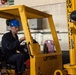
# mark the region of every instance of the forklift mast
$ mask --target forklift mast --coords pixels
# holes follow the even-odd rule
[[[76,10],[76,0],[66,0],[66,6],[67,10],[66,8],[67,12],[67,16],[68,30],[68,37],[69,41],[68,39],[69,43],[69,51],[70,59],[70,63],[69,64],[65,64],[64,67],[64,69],[65,67],[68,72],[68,74],[72,75],[76,75],[76,26],[75,21],[74,23],[72,19],[71,21],[71,13]]]

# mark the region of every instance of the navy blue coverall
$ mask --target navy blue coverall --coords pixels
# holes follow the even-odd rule
[[[17,71],[22,73],[24,70],[24,63],[28,58],[29,60],[29,54],[28,54],[23,50],[21,49],[19,39],[18,41],[18,37],[16,34],[16,38],[14,38],[11,31],[3,35],[2,40],[2,52],[4,55],[8,63],[10,63],[16,65],[16,69]],[[16,50],[19,50],[20,52],[21,53],[17,53]]]

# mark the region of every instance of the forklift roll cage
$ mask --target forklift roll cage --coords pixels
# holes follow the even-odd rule
[[[19,5],[17,6],[13,6],[1,7],[0,10],[0,18],[11,19],[15,18],[21,21],[22,26],[24,33],[25,37],[26,35],[26,41],[28,45],[29,43],[30,52],[33,57],[30,56],[30,75],[39,75],[39,73],[42,73],[42,75],[53,75],[55,70],[60,69],[61,71],[62,67],[62,60],[61,51],[58,39],[54,25],[52,17],[52,15],[45,13],[29,7],[23,5]],[[47,18],[49,23],[49,26],[51,30],[51,33],[53,37],[54,43],[56,48],[56,52],[47,54],[41,54],[40,51],[40,47],[38,43],[33,43],[33,39],[32,39],[28,23],[28,19],[34,19],[37,18]],[[52,56],[56,56],[56,59],[51,59],[46,61],[42,60],[46,58],[46,57],[50,57]],[[51,69],[54,68],[53,70]],[[50,66],[52,67],[49,67]]]

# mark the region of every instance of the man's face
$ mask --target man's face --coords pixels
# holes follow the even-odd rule
[[[17,26],[18,27],[12,26],[11,29],[15,34],[17,34],[19,30],[19,27]]]

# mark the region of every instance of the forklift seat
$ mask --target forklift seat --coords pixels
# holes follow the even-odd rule
[[[46,53],[50,53],[54,52],[54,41],[52,40],[46,40],[44,43],[44,47],[43,52]]]
[[[11,74],[7,71],[10,70],[15,70],[16,68],[16,66],[8,63],[7,62],[4,56],[1,51],[1,47],[0,49],[0,68],[1,74],[6,74],[10,75]],[[2,69],[6,71],[2,72]]]

